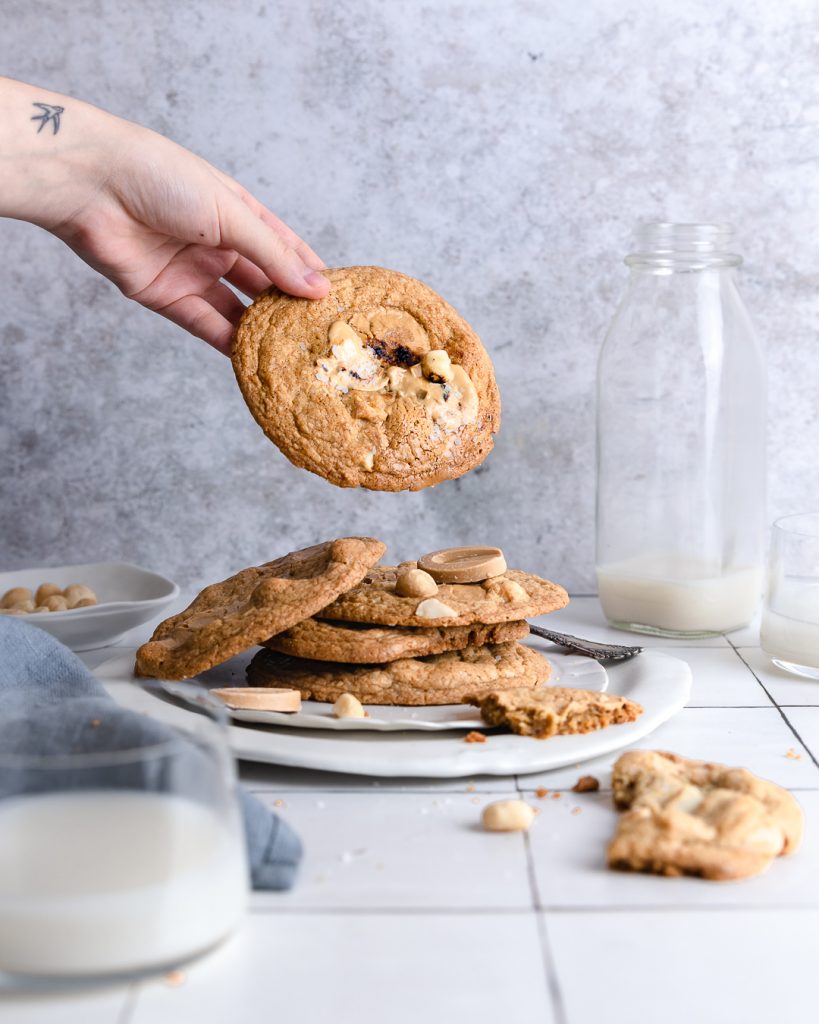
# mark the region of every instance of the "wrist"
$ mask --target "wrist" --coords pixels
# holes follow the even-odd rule
[[[78,100],[5,79],[0,79],[0,215],[27,221],[57,233],[61,225],[72,220],[102,188],[116,159],[121,136],[127,123]]]

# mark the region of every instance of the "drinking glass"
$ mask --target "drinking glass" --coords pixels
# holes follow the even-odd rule
[[[786,516],[776,521],[773,526],[769,566],[768,588],[763,610],[761,629],[761,646],[777,666],[792,673],[819,681],[819,512]]]
[[[234,929],[242,917],[247,899],[248,873],[243,826],[236,793],[235,767],[228,748],[225,714],[199,686],[177,683],[187,701],[197,702],[197,713],[179,711],[179,725],[172,729],[151,719],[151,698],[145,698],[145,713],[124,718],[117,707],[108,722],[104,717],[69,721],[57,750],[40,757],[0,750],[0,971],[24,984],[46,979],[100,979],[135,976],[174,968],[218,943]],[[20,731],[38,734],[35,708],[31,720],[23,719]]]

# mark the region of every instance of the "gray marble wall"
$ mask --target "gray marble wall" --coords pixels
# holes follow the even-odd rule
[[[735,222],[746,261],[741,286],[769,352],[771,391],[771,515],[819,507],[819,231],[819,93],[817,89],[818,4],[796,0],[665,0],[508,0],[379,2],[375,0],[143,0],[137,4],[96,0],[0,0],[2,72],[78,96],[165,133],[236,176],[308,239],[329,264],[377,263],[428,281],[472,322],[494,357],[504,401],[504,426],[484,470],[420,493],[392,495],[340,490],[290,465],[260,433],[244,405],[227,360],[165,321],[126,300],[52,237],[24,223],[0,222],[0,485],[2,496],[1,568],[120,557],[157,568],[184,582],[214,579],[241,566],[332,535],[375,533],[401,558],[454,542],[483,541],[503,545],[511,563],[536,569],[580,592],[593,591],[593,387],[596,353],[624,283],[631,224],[642,218]]]

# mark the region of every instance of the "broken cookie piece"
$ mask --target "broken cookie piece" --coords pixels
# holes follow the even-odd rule
[[[739,879],[759,874],[778,856],[793,853],[802,841],[803,813],[795,798],[783,788],[757,777],[745,769],[691,760],[669,753],[650,751],[630,751],[620,757],[613,767],[612,789],[615,806],[626,811],[619,819],[617,832],[608,849],[608,864],[612,868],[668,875],[694,875],[713,880]]]
[[[531,690],[517,689],[466,696],[463,700],[480,708],[482,718],[489,726],[505,726],[519,734],[543,739],[556,735],[586,733],[612,725],[634,721],[644,711],[640,705],[625,698],[611,694],[563,687],[544,687]]]

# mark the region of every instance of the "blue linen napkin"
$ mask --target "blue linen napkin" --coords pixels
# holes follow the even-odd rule
[[[0,616],[0,753],[34,755],[121,750],[176,738],[178,734],[160,723],[117,705],[77,656],[43,630],[16,617]],[[279,890],[291,888],[303,852],[299,837],[287,824],[239,786],[239,797],[244,819],[252,888]],[[190,774],[195,774],[197,751],[193,745],[179,738],[183,750],[187,743]],[[0,776],[12,770],[0,765]],[[101,729],[93,723],[105,723]]]

